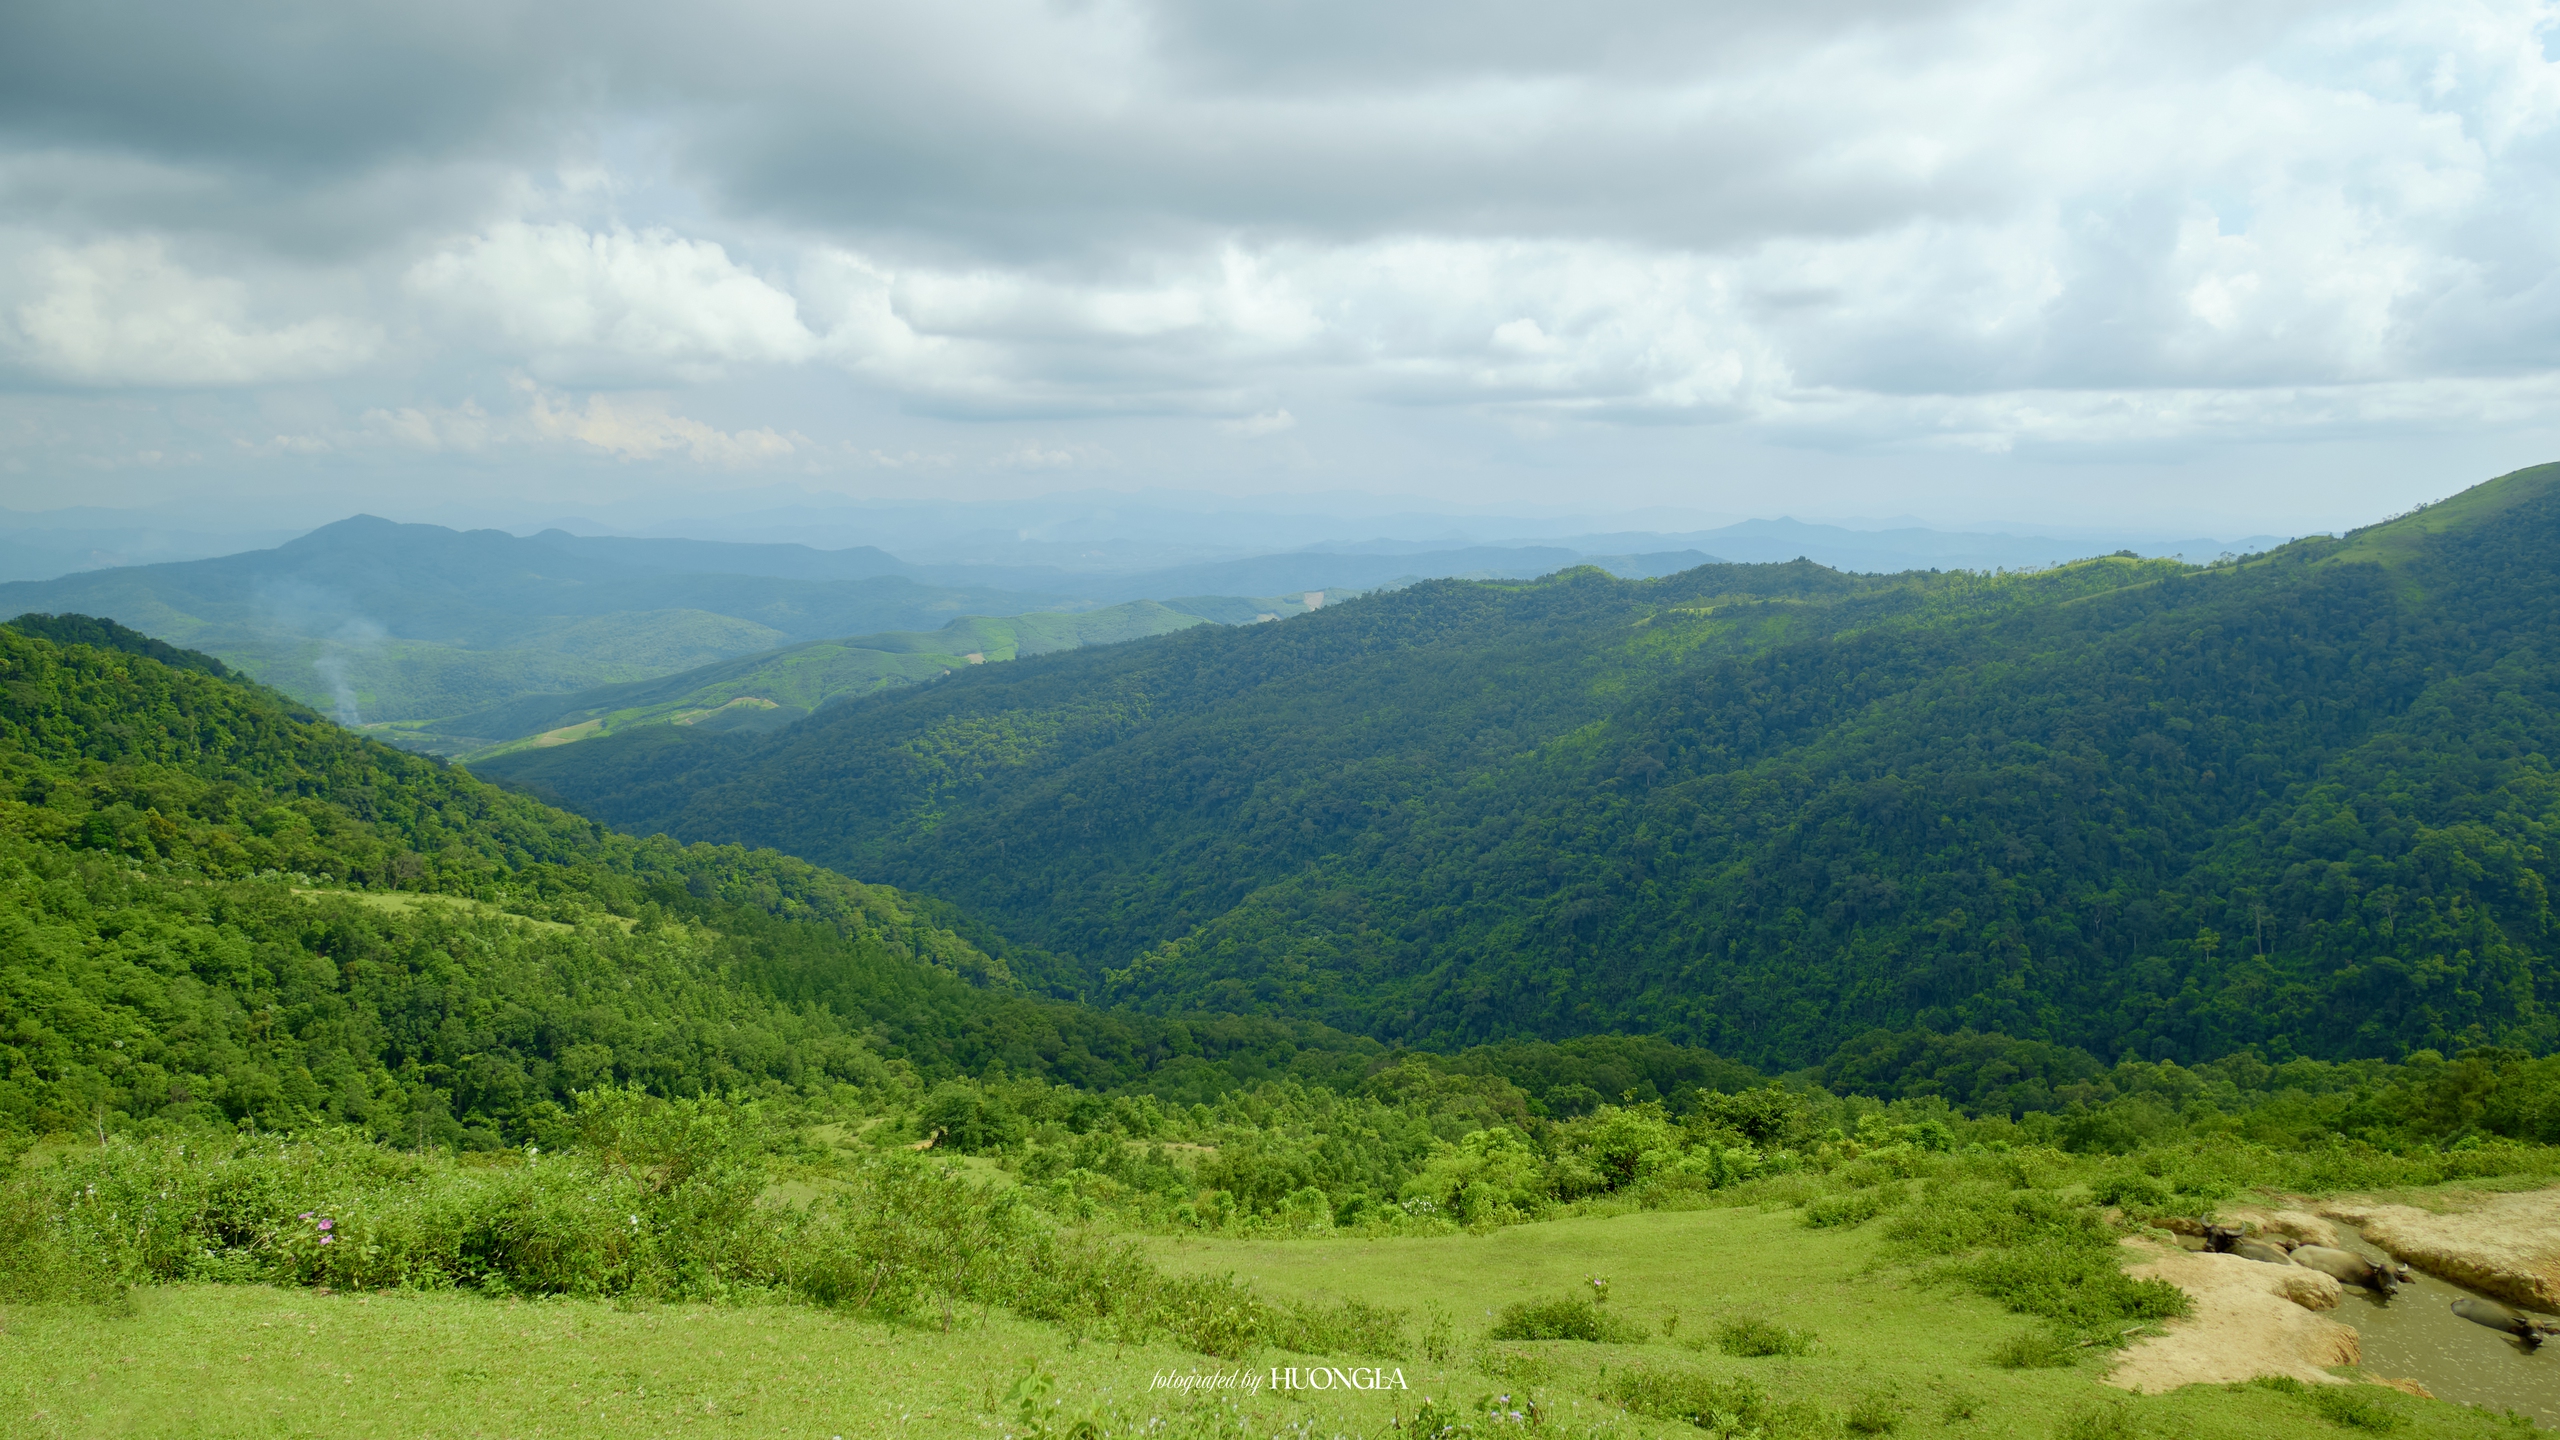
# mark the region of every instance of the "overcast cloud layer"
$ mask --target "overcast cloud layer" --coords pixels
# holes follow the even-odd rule
[[[196,5],[18,0],[0,22],[0,505],[268,502],[394,511],[426,494],[497,511],[657,493],[676,506],[743,490],[964,496],[1167,485],[1238,495],[1350,491],[1509,506],[1689,505],[1709,512],[2098,518],[2304,530],[2354,523],[2560,451],[2560,81],[2548,4],[1764,4],[940,3],[929,5]]]

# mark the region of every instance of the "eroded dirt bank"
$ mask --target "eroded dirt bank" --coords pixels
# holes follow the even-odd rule
[[[2124,1242],[2144,1258],[2127,1272],[2138,1277],[2164,1279],[2186,1291],[2196,1303],[2193,1317],[2167,1322],[2165,1334],[2130,1345],[2105,1377],[2106,1384],[2154,1393],[2189,1384],[2238,1382],[2265,1375],[2288,1376],[2312,1384],[2342,1383],[2327,1369],[2361,1362],[2357,1331],[2322,1314],[2337,1307],[2343,1295],[2337,1281],[2310,1269],[2264,1264],[2225,1254],[2187,1252],[2143,1238]]]
[[[2365,1240],[2417,1268],[2525,1308],[2547,1313],[2560,1312],[2560,1188],[2512,1194],[2451,1191],[2434,1197],[2442,1211],[2352,1197],[2319,1202],[2318,1214],[2359,1227]]]

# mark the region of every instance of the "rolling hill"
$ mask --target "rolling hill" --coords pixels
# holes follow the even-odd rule
[[[1383,1038],[1438,1045],[1616,1029],[1652,1031],[1768,1065],[1809,1064],[1869,1028],[1979,1029],[2144,1058],[2374,1054],[2559,1040],[2560,935],[2546,900],[2560,752],[2560,466],[2515,473],[2394,523],[2207,568],[2114,556],[2029,575],[1844,576],[1812,565],[1710,566],[1643,583],[1578,569],[1526,586],[1437,581],[1250,630],[1192,630],[1139,646],[1045,657],[839,706],[777,737],[656,734],[503,757],[483,769],[627,829],[769,845],[952,901],[1013,944],[1050,953],[1081,983],[1155,1010],[1205,1006],[1314,1018]]]
[[[381,728],[385,737],[405,746],[481,760],[522,748],[558,745],[662,724],[697,727],[704,733],[738,730],[766,733],[782,729],[834,701],[940,678],[967,667],[1091,645],[1115,644],[1211,622],[1199,610],[1225,615],[1253,609],[1264,619],[1307,612],[1303,597],[1261,600],[1136,601],[1094,611],[963,618],[932,632],[895,632],[805,643],[650,680],[601,687],[570,695],[538,695],[439,721]]]
[[[804,640],[881,630],[927,628],[969,613],[1012,613],[1088,602],[995,589],[935,586],[876,570],[887,557],[782,546],[686,546],[664,541],[581,547],[558,535],[531,538],[355,517],[274,548],[211,559],[85,572],[48,581],[0,584],[0,613],[65,612],[108,617],[174,644],[207,652],[345,721],[420,720],[472,710],[520,696],[647,678]],[[806,574],[730,573],[675,568],[715,560]],[[732,551],[793,553],[742,557]]]

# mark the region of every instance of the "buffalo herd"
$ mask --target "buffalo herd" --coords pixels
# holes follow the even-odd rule
[[[2306,1243],[2275,1234],[2250,1235],[2242,1227],[2207,1223],[2202,1226],[2205,1249],[2263,1263],[2301,1265],[2331,1276],[2342,1283],[2359,1286],[2386,1300],[2414,1276],[2409,1266],[2395,1261],[2378,1263],[2351,1250]],[[2452,1302],[2451,1311],[2461,1319],[2514,1336],[2528,1349],[2536,1348],[2560,1331],[2560,1323],[2538,1319],[2484,1298],[2465,1296]]]

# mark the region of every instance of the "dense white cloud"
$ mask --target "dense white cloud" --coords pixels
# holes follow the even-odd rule
[[[324,434],[334,456],[583,453],[667,464],[965,468],[1141,466],[1163,474],[1281,452],[1365,481],[1366,455],[1530,456],[1519,437],[1571,433],[1664,468],[1732,439],[1830,453],[1933,456],[1945,476],[2019,457],[2549,428],[2560,345],[2560,70],[2544,51],[2560,12],[2539,0],[2265,3],[1606,4],[1567,12],[1518,0],[1244,8],[1179,0],[965,0],[924,8],[751,0],[726,8],[476,1],[430,21],[399,7],[289,6],[217,24],[171,3],[158,27],[109,26],[86,7],[37,0],[0,21],[0,315],[20,388],[323,386],[346,421],[228,434],[234,448]],[[1146,444],[1063,439],[1077,420],[1154,427]]]
[[[364,363],[382,343],[377,327],[354,318],[326,315],[279,321],[256,319],[248,286],[233,277],[198,274],[173,261],[156,239],[139,237],[98,241],[84,246],[30,245],[20,252],[9,340],[19,362],[35,372],[79,385],[156,387],[228,387],[336,375]]]
[[[791,363],[811,357],[816,339],[800,324],[794,299],[733,263],[720,245],[659,231],[590,233],[574,225],[506,223],[416,264],[405,277],[410,293],[476,332],[471,338],[520,360],[546,379],[712,378],[732,363]]]

